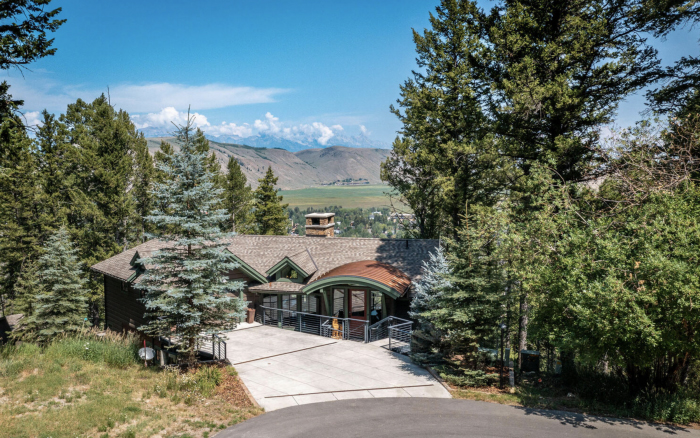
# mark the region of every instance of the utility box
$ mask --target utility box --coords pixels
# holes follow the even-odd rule
[[[522,364],[521,367],[521,371],[526,372],[539,372],[540,362],[540,354],[538,351],[530,350],[522,350],[521,353]]]

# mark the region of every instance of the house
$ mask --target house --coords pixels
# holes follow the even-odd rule
[[[17,329],[19,322],[23,319],[24,315],[22,314],[14,314],[12,315],[7,315],[3,317],[0,317],[0,345],[7,343],[9,337],[15,329]]]
[[[310,318],[318,315],[318,326],[332,323],[328,318],[347,319],[349,324],[369,326],[390,316],[407,319],[415,281],[420,277],[423,263],[439,244],[437,240],[419,239],[335,238],[334,213],[314,213],[306,215],[305,236],[236,235],[229,240],[227,248],[233,261],[237,262],[240,267],[228,273],[229,279],[245,281],[246,286],[240,298],[250,302],[249,307],[256,309],[256,318],[265,324],[273,321],[281,326],[299,313]],[[133,287],[145,270],[138,261],[167,244],[157,240],[152,240],[91,266],[92,271],[104,274],[105,308],[106,327],[116,331],[133,330],[144,323],[145,306],[139,300],[141,292]]]

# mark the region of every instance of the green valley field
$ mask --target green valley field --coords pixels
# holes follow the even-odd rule
[[[291,208],[298,207],[301,209],[305,209],[309,207],[316,208],[328,206],[341,206],[345,208],[355,208],[386,207],[390,207],[390,199],[386,194],[392,189],[385,185],[366,185],[364,186],[328,186],[308,188],[293,190],[285,190],[278,193],[284,197],[283,203],[288,203]]]

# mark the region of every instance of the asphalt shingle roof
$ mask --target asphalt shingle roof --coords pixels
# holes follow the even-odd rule
[[[229,239],[228,250],[263,276],[272,267],[285,257],[289,257],[303,269],[308,269],[313,273],[306,283],[316,280],[333,269],[349,263],[369,260],[385,263],[400,270],[413,282],[420,277],[423,263],[438,245],[438,240],[426,239],[335,238],[287,236],[238,235]],[[168,244],[157,240],[152,240],[96,264],[90,269],[121,280],[128,280],[139,269],[130,263],[137,251],[142,258]]]

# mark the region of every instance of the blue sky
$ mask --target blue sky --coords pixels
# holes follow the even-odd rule
[[[121,1],[117,2],[53,0],[52,6],[63,8],[62,17],[68,20],[55,35],[57,55],[38,61],[22,77],[15,72],[5,73],[16,97],[26,99],[26,111],[47,110],[58,113],[77,98],[92,100],[110,87],[112,102],[130,113],[139,126],[168,126],[169,119],[181,118],[189,103],[199,115],[198,120],[211,133],[246,135],[258,132],[295,132],[327,137],[339,133],[354,135],[364,131],[371,139],[391,143],[400,125],[388,108],[398,98],[399,86],[415,67],[415,55],[410,28],[422,29],[428,25],[428,14],[438,2],[409,0],[354,1],[207,1],[191,2]],[[658,43],[666,64],[686,54],[698,55],[699,29],[685,29]],[[642,96],[633,96],[620,107],[619,124],[624,126],[636,121],[645,101]]]

